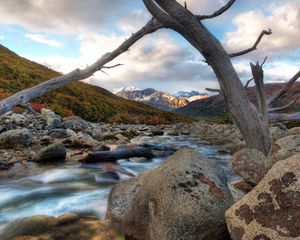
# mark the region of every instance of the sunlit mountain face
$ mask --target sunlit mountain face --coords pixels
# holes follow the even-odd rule
[[[143,102],[151,106],[162,110],[171,111],[185,106],[191,102],[200,99],[204,99],[208,97],[206,94],[202,94],[196,91],[186,92],[181,91],[173,95],[169,93],[161,91],[158,91],[152,88],[141,89],[134,87],[123,87],[125,88],[115,89],[112,92],[117,95],[124,98],[136,101]]]

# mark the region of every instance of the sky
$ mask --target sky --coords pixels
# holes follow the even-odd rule
[[[0,43],[20,55],[63,73],[66,73],[76,68],[83,68],[93,63],[105,53],[113,50],[134,32],[140,29],[151,17],[144,5],[142,0],[84,0],[9,0],[0,2]],[[204,25],[219,39],[228,53],[242,50],[252,46],[262,30],[271,28],[274,34],[265,36],[256,51],[232,60],[236,70],[243,82],[251,78],[250,62],[262,61],[267,56],[267,61],[264,66],[265,78],[266,83],[288,81],[300,68],[300,0],[237,0],[229,10],[219,17],[203,21]],[[206,88],[218,88],[219,84],[212,70],[203,61],[201,54],[197,51],[178,34],[168,29],[163,29],[140,40],[125,53],[109,64],[121,63],[125,65],[111,69],[105,69],[106,73],[100,72],[84,81],[110,90],[123,87],[134,86],[142,89],[150,87],[158,90],[170,92],[197,90],[204,93]],[[196,14],[210,14],[226,4],[227,0],[186,0],[188,9]],[[176,0],[182,4],[185,0]]]

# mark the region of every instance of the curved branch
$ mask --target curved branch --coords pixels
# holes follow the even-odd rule
[[[122,43],[118,48],[111,52],[105,54],[98,60],[93,64],[89,66],[84,69],[76,69],[69,73],[49,80],[39,84],[35,86],[21,91],[1,101],[0,102],[0,115],[3,114],[18,105],[26,105],[28,101],[32,99],[40,96],[46,93],[57,89],[69,83],[76,81],[85,79],[91,76],[96,72],[102,69],[104,65],[111,61],[120,55],[128,50],[133,44],[146,35],[154,32],[163,26],[154,19],[151,19],[145,26],[135,33],[129,38]],[[110,68],[112,67],[104,67],[106,68]]]
[[[234,4],[236,0],[229,0],[229,2],[217,11],[212,14],[208,15],[197,15],[197,20],[201,21],[201,20],[213,18],[218,16],[222,14],[226,11]]]
[[[248,80],[245,85],[244,88],[247,89],[249,85],[254,79],[255,78],[252,78]]]
[[[295,81],[299,78],[300,78],[300,71],[299,71],[285,84],[284,84],[283,88],[280,90],[273,96],[267,100],[267,102],[268,106],[269,106],[279,99],[279,98],[289,90]]]
[[[271,35],[272,33],[271,29],[267,29],[269,30],[263,30],[256,41],[253,46],[245,50],[238,52],[230,54],[229,53],[229,57],[231,57],[231,58],[239,56],[244,55],[257,49],[258,44],[259,44],[262,39],[264,35]]]
[[[284,110],[288,108],[292,105],[297,101],[298,97],[297,96],[294,100],[287,104],[283,106],[274,108],[268,108],[268,112],[274,112]]]

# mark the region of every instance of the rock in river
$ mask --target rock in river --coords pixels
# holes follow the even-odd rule
[[[34,161],[38,162],[49,161],[65,160],[66,156],[66,149],[64,145],[60,143],[54,143],[38,151],[34,158]]]
[[[180,240],[199,240],[203,239],[208,240],[228,239],[224,216],[225,210],[229,208],[233,201],[232,197],[226,183],[221,182],[214,169],[210,164],[208,159],[193,150],[187,148],[183,148],[178,151],[167,160],[159,167],[145,172],[137,177],[116,185],[110,194],[106,219],[111,219],[121,223],[126,235],[135,239],[157,240],[158,239],[171,240],[175,239]]]

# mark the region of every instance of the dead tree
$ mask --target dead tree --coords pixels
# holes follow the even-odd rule
[[[234,4],[235,0],[231,0],[224,6],[212,14],[208,15],[196,15],[189,11],[187,5],[183,6],[179,4],[176,0],[143,0],[145,5],[153,17],[144,27],[134,34],[115,50],[102,56],[97,62],[83,70],[76,69],[70,73],[54,79],[49,80],[34,87],[22,91],[0,102],[0,115],[18,105],[25,105],[28,101],[45,93],[59,88],[68,83],[90,77],[97,71],[105,68],[105,65],[121,54],[126,51],[137,41],[147,34],[152,33],[159,29],[164,28],[172,29],[181,35],[205,58],[205,62],[212,68],[219,82],[221,91],[228,107],[245,140],[248,147],[258,149],[267,155],[271,147],[271,139],[268,124],[269,120],[280,119],[291,120],[300,119],[300,113],[290,115],[276,114],[268,115],[268,106],[282,95],[284,90],[277,94],[278,96],[267,101],[263,89],[263,73],[258,64],[251,66],[257,88],[257,92],[259,103],[258,109],[249,101],[244,88],[231,62],[231,58],[243,55],[255,50],[264,35],[270,35],[272,31],[268,30],[262,31],[254,45],[248,49],[235,53],[227,53],[224,49],[219,40],[204,26],[203,21],[209,19],[219,16],[230,8]],[[299,74],[295,74],[296,81],[299,78]],[[287,90],[289,86],[284,87]]]

